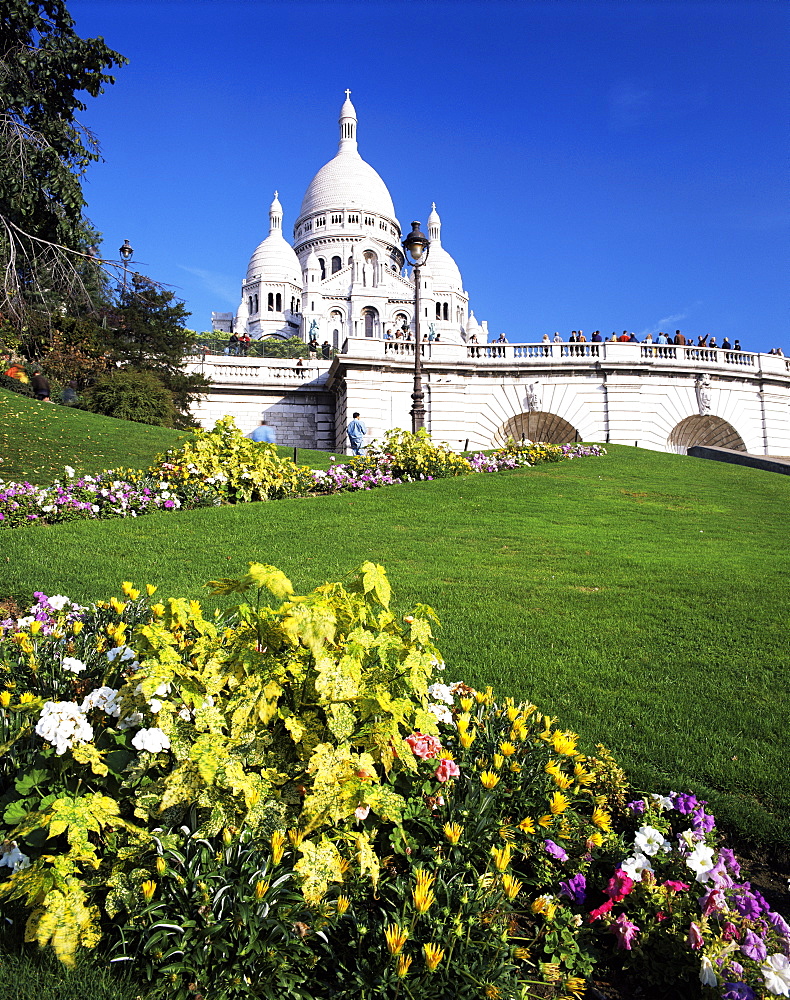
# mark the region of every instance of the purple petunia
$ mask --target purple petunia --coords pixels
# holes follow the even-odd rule
[[[690,793],[677,793],[673,796],[674,808],[683,815],[691,814],[700,804],[696,797]]]
[[[562,862],[566,861],[568,857],[567,852],[553,841],[549,839],[544,841],[544,849],[550,856]]]
[[[742,952],[749,958],[757,962],[761,962],[765,960],[767,956],[767,949],[763,940],[751,930],[747,930],[745,934],[744,939],[740,946]]]
[[[586,897],[586,879],[583,873],[578,873],[569,879],[559,882],[560,892],[577,905],[584,905]]]
[[[723,991],[721,995],[722,1000],[756,1000],[756,995],[753,989],[748,984],[741,982],[729,982],[722,985]]]
[[[646,802],[642,799],[637,799],[630,802],[626,803],[626,807],[636,814],[641,814],[645,812],[646,808]]]

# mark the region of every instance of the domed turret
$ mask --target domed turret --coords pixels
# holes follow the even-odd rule
[[[442,291],[463,292],[463,285],[460,271],[452,256],[441,246],[441,221],[436,209],[434,202],[428,220],[428,225],[430,244],[428,261],[433,279],[434,289]]]
[[[269,211],[270,228],[268,236],[261,242],[252,255],[247,270],[246,280],[249,281],[260,278],[263,282],[287,282],[301,286],[302,276],[299,261],[293,249],[284,238],[282,232],[283,211],[276,190]]]

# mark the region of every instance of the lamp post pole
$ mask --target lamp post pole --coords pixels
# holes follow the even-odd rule
[[[420,230],[420,222],[412,221],[412,231],[403,242],[406,261],[413,269],[413,277],[415,288],[415,323],[414,374],[412,398],[413,404],[411,411],[413,434],[425,426],[425,417],[424,394],[422,386],[422,374],[421,353],[422,345],[420,333],[420,311],[421,269],[428,257],[430,241]]]
[[[125,299],[127,283],[127,266],[133,255],[134,251],[127,238],[119,249],[119,253],[123,261],[123,295]]]

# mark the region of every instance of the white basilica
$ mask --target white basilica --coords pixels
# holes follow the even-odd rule
[[[284,239],[282,228],[283,210],[276,192],[269,211],[270,231],[251,256],[233,328],[239,334],[246,331],[252,339],[300,336],[341,349],[346,337],[389,339],[397,330],[414,332],[414,287],[412,277],[406,272],[401,244],[401,230],[389,191],[377,171],[361,158],[356,144],[357,116],[348,92],[340,113],[340,140],[337,154],[317,172],[307,189],[294,228],[293,246]],[[487,342],[487,324],[480,325],[468,308],[468,299],[457,264],[441,244],[441,222],[434,205],[428,219],[429,257],[422,270],[420,334],[451,344],[460,344],[476,333],[481,343]]]

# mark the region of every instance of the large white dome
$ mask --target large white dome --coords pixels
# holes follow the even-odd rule
[[[358,153],[356,136],[357,116],[348,93],[340,114],[340,141],[337,155],[319,170],[308,187],[301,206],[297,227],[302,219],[315,213],[335,209],[351,208],[385,217],[397,223],[393,202],[386,185],[376,171]]]

